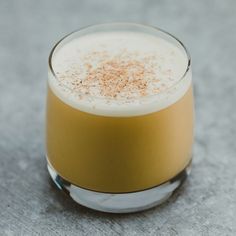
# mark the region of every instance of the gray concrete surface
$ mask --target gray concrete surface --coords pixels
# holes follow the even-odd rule
[[[200,1],[190,0],[175,1],[135,0],[97,0],[43,1],[24,0],[20,1],[0,0],[0,7],[0,197],[0,235],[130,235],[179,235],[183,236],[202,235],[236,235],[236,72],[236,0],[204,0]],[[59,192],[49,180],[44,157],[44,116],[47,74],[47,57],[50,49],[57,40],[65,34],[77,28],[90,24],[109,21],[131,21],[151,24],[163,28],[179,37],[187,46],[192,55],[196,108],[196,137],[192,175],[180,190],[166,203],[151,210],[136,214],[114,215],[94,212],[76,204]]]

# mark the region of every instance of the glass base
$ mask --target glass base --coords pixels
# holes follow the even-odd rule
[[[59,189],[60,189],[67,193],[73,200],[82,205],[92,209],[104,212],[115,213],[128,213],[140,211],[153,207],[162,203],[170,197],[173,193],[185,180],[190,173],[191,167],[191,161],[187,167],[176,176],[170,180],[160,185],[146,190],[134,192],[126,193],[105,193],[88,190],[74,185],[70,183],[57,174],[57,173],[49,163],[47,165],[49,173],[52,179]]]

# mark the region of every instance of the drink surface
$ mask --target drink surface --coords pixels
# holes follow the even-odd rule
[[[65,102],[73,107],[86,112],[99,115],[110,116],[130,116],[141,115],[157,111],[165,108],[172,104],[182,97],[186,92],[190,85],[191,79],[181,79],[187,68],[187,59],[186,54],[173,44],[164,39],[147,34],[134,32],[115,32],[95,33],[80,37],[71,41],[55,51],[53,55],[52,66],[56,77],[50,76],[49,83],[51,88],[58,97]]]

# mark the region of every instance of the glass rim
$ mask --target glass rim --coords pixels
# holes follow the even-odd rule
[[[129,26],[140,27],[152,30],[155,30],[156,32],[160,32],[168,36],[176,41],[182,48],[183,49],[187,59],[186,68],[184,71],[183,75],[178,78],[174,84],[159,92],[155,94],[148,95],[143,97],[139,97],[130,99],[131,100],[141,100],[157,96],[166,92],[174,88],[185,78],[190,70],[191,66],[191,57],[188,50],[184,44],[177,37],[170,33],[158,27],[145,24],[136,23],[130,22],[110,22],[112,23],[91,24],[77,29],[67,34],[58,41],[55,44],[51,50],[48,59],[48,66],[50,71],[55,79],[59,81],[59,79],[54,70],[53,67],[52,63],[54,54],[56,50],[64,40],[73,35],[84,30],[95,27],[110,26]],[[111,100],[118,101],[127,100],[127,98],[118,98],[120,99],[109,97],[96,96],[92,95],[78,92],[77,95],[81,95],[87,97],[98,99],[106,100],[113,101]],[[62,85],[67,89],[72,90],[64,84]]]

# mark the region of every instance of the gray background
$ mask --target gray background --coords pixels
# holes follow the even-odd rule
[[[232,0],[190,0],[173,1],[137,0],[101,0],[79,1],[45,0],[41,1],[23,0],[19,1],[1,0],[0,5],[0,193],[0,235],[169,235],[236,235],[236,78],[236,1]],[[85,25],[112,21],[128,21],[151,24],[165,29],[180,38],[187,46],[192,56],[195,91],[196,115],[196,134],[192,175],[181,189],[166,203],[153,209],[138,214],[116,215],[95,212],[78,205],[59,192],[49,179],[44,158],[44,118],[47,72],[47,59],[49,51],[55,42],[71,31]]]

